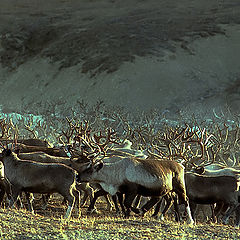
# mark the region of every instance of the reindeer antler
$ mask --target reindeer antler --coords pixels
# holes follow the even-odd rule
[[[113,139],[113,136],[117,133],[112,129],[111,128],[107,129],[107,134],[105,137],[100,130],[99,135],[95,134],[94,133],[93,138],[95,142],[100,148],[103,152],[104,151],[108,144],[111,143],[117,143],[114,137]],[[102,143],[101,144],[101,139],[105,139],[106,140]]]

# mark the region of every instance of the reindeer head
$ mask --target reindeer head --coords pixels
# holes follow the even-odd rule
[[[90,182],[97,176],[98,172],[102,169],[104,165],[102,161],[98,161],[100,162],[93,163],[91,162],[87,168],[85,170],[78,174],[77,181],[82,182]]]
[[[200,174],[204,174],[205,173],[205,169],[204,166],[198,166],[194,168],[193,171],[195,173]]]
[[[1,154],[3,158],[4,157],[7,157],[11,155],[12,154],[12,150],[10,149],[4,149]]]

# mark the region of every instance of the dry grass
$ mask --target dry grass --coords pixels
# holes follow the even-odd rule
[[[185,224],[179,224],[173,221],[168,220],[163,222],[152,219],[149,215],[143,218],[137,217],[131,217],[127,219],[108,212],[104,203],[100,201],[97,205],[99,213],[91,216],[86,216],[86,208],[83,208],[81,217],[78,217],[77,212],[74,210],[72,218],[68,220],[61,219],[65,210],[61,204],[61,200],[56,194],[50,201],[48,208],[45,211],[41,210],[39,200],[35,201],[36,214],[31,214],[25,210],[5,209],[0,210],[1,219],[0,224],[0,239],[240,239],[240,234],[239,229],[229,225],[205,224],[202,223],[192,226]]]

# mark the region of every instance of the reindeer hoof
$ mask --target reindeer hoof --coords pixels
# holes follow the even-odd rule
[[[107,209],[106,210],[110,212],[113,210],[113,207],[107,207]]]
[[[87,214],[89,215],[93,214],[97,214],[100,213],[96,210],[98,209],[90,209],[92,210],[87,210]]]
[[[160,221],[164,221],[165,219],[163,215],[161,214],[160,216],[156,215],[152,215],[152,217],[156,220]]]
[[[194,225],[195,224],[194,220],[190,220],[190,218],[187,222],[188,225]]]
[[[118,209],[118,210],[115,211],[115,214],[119,216],[120,216],[122,212]]]
[[[145,211],[141,209],[137,210],[140,212],[138,213],[141,217],[145,217],[144,216],[146,212],[147,211]]]
[[[41,207],[42,210],[46,210],[47,209],[47,205],[45,205]]]

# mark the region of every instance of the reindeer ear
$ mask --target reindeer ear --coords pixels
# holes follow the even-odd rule
[[[20,154],[20,149],[18,148],[17,150],[16,148],[14,152],[18,155]]]
[[[199,166],[197,169],[197,173],[199,174],[203,174],[205,172],[205,168],[203,166]]]
[[[6,149],[3,151],[3,155],[6,156],[10,156],[12,152],[11,149]]]
[[[201,168],[202,174],[206,173],[205,172],[205,167],[203,165]]]
[[[99,162],[101,163],[96,164],[94,167],[96,171],[99,171],[103,166],[103,162]]]

